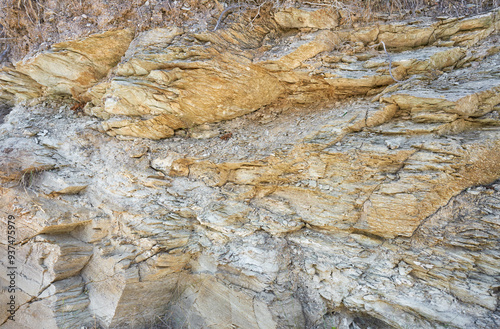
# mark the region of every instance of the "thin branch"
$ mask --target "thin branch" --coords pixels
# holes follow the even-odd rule
[[[253,23],[258,16],[260,15],[260,10],[263,5],[267,3],[267,2],[268,1],[264,2],[260,5],[259,4],[257,13],[251,21],[249,25],[251,25],[253,28]]]
[[[389,64],[389,73],[392,79],[397,82],[402,82],[399,80],[395,79],[391,72],[392,70],[392,60],[389,54],[386,49],[386,47],[384,41],[381,41],[382,44],[385,52],[388,58]]]
[[[234,5],[227,8],[221,13],[217,22],[213,30],[211,31],[216,31],[220,24],[223,18],[224,14],[237,8],[244,6],[246,6],[246,4],[236,4],[238,5]]]

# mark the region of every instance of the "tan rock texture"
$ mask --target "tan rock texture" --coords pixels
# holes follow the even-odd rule
[[[161,27],[145,31],[115,30],[59,44],[0,71],[0,98],[9,111],[0,124],[0,264],[8,267],[7,215],[16,217],[16,322],[9,321],[6,307],[0,309],[0,328],[478,328],[499,327],[500,227],[500,11],[496,10],[477,16],[390,23],[384,22],[354,28],[342,25],[342,12],[329,9],[286,8],[270,14],[263,6],[216,29]],[[3,292],[10,282],[6,271],[0,273]],[[10,295],[2,292],[0,303],[5,306]]]
[[[59,43],[52,46],[50,50],[16,64],[16,70],[30,77],[46,88],[48,93],[73,95],[76,99],[80,93],[86,90],[107,75],[108,71],[118,63],[125,52],[133,36],[133,32],[129,30],[117,30],[96,35],[80,40]]]

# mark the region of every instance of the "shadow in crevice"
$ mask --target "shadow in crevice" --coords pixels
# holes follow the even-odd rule
[[[10,113],[12,109],[12,107],[5,105],[0,105],[0,123],[1,125],[4,121],[4,117]]]

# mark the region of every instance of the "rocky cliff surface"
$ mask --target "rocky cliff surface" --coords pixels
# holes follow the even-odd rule
[[[16,218],[16,322],[9,321],[7,308],[0,309],[1,328],[75,328],[80,326],[111,328],[173,327],[178,328],[494,328],[499,326],[500,224],[500,11],[471,17],[380,23],[350,28],[342,26],[341,15],[330,7],[317,10],[285,9],[270,13],[259,7],[230,24],[215,24],[205,29],[165,27],[139,32],[129,29],[115,30],[59,44],[0,70],[0,100],[9,108],[0,127],[0,199],[2,243],[0,262],[8,267],[7,215]],[[8,272],[0,273],[3,288],[9,286]],[[1,294],[1,305],[6,305],[9,294]]]

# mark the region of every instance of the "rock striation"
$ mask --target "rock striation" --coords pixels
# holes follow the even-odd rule
[[[6,309],[0,309],[1,328],[72,328],[79,327],[128,328],[165,327],[184,328],[493,328],[499,326],[500,228],[500,11],[472,17],[376,24],[354,28],[342,27],[339,13],[328,8],[315,11],[291,8],[272,13],[264,12],[249,26],[248,16],[212,31],[166,27],[140,32],[117,30],[54,45],[51,49],[0,70],[0,100],[11,108],[0,127],[0,231],[7,232],[7,213],[16,217],[16,264],[18,269],[16,322],[9,321]],[[0,262],[7,267],[7,239],[1,238]],[[2,287],[8,286],[9,278],[1,272]],[[4,306],[10,296],[2,294],[0,301]]]

